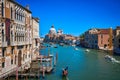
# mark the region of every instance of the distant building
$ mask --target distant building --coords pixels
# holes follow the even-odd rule
[[[90,48],[99,48],[98,45],[98,33],[99,33],[98,29],[91,29],[85,32],[84,43],[85,43],[84,46]]]
[[[120,26],[116,26],[118,27],[114,30],[114,51],[115,53],[120,55]]]
[[[52,27],[51,25],[50,31],[49,29],[49,34],[52,35],[56,35],[56,30],[53,25]]]
[[[71,35],[64,35],[64,43],[70,45],[75,44],[76,40],[76,37],[75,37]]]
[[[83,46],[90,48],[101,49],[108,50],[112,50],[113,46],[112,48],[112,40],[111,42],[112,36],[111,38],[112,34],[112,29],[111,28],[109,29],[91,29],[86,32],[85,33],[84,43],[85,45]]]
[[[48,34],[45,36],[44,41],[45,42],[50,42],[59,43],[72,44],[78,44],[79,43],[77,38],[71,35],[69,35],[63,34],[63,30],[59,29],[56,34],[56,30],[53,25],[52,27],[51,25],[51,27]]]
[[[32,53],[32,59],[35,59],[39,54],[39,50],[40,42],[39,29],[39,19],[34,17],[32,17],[32,39],[33,37],[32,42],[32,50],[33,48]]]
[[[111,28],[109,29],[100,29],[100,30],[98,34],[98,45],[99,49],[112,50],[113,48],[113,46],[111,42],[113,41],[111,41],[112,37],[110,38],[110,32]],[[112,31],[111,33],[112,34]],[[114,35],[111,35],[112,36]],[[111,47],[110,48],[110,46],[111,46]]]
[[[55,28],[53,27],[55,26],[51,26],[51,27],[48,34],[46,35],[45,36],[44,42],[57,42],[61,39],[63,31],[62,33],[62,30],[58,30],[58,31],[57,33]]]
[[[59,36],[63,34],[63,30],[59,29],[57,33]]]

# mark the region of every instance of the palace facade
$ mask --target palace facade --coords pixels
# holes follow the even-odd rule
[[[32,13],[29,9],[29,6],[24,7],[18,3],[14,0],[0,0],[0,77],[3,77],[9,74],[14,71],[18,68],[19,71],[26,69],[28,69],[30,66],[31,61],[32,57],[33,47],[32,41],[33,33],[33,28],[32,28],[34,24],[32,24]],[[40,35],[38,33],[38,36],[37,37]],[[38,31],[36,32],[39,33]],[[37,24],[39,24],[38,22]]]

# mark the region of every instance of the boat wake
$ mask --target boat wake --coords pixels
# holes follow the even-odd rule
[[[106,59],[114,63],[120,63],[120,61],[117,60],[113,57],[109,55],[106,55],[105,58]]]

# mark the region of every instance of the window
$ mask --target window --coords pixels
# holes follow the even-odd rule
[[[8,1],[6,2],[6,6],[8,9],[10,5]]]
[[[5,66],[5,62],[2,62],[2,68],[6,67]]]
[[[25,58],[25,54],[23,54],[23,62]]]
[[[2,8],[1,6],[2,10],[2,18],[4,15],[4,5],[2,1]]]
[[[29,57],[30,59],[30,55],[29,53]]]
[[[12,54],[13,54],[14,48],[12,46],[11,53]]]
[[[95,43],[98,43],[97,39],[96,41],[95,39]]]
[[[2,42],[4,42],[4,30],[2,30]]]
[[[30,46],[31,48],[31,43]]]
[[[101,33],[101,38],[103,38],[103,35]]]
[[[17,11],[15,9],[15,19],[17,19]]]
[[[26,48],[27,50],[27,46],[26,44]]]
[[[17,57],[15,55],[15,59],[14,64],[16,64]]]
[[[4,58],[5,54],[5,48],[3,48],[2,51],[2,55]]]
[[[12,20],[12,15],[13,11],[12,10],[12,6],[11,9],[11,18]]]
[[[103,43],[102,39],[101,41],[101,45]]]
[[[11,64],[13,64],[13,59],[11,59]]]
[[[4,27],[4,23],[2,23],[1,26]]]
[[[15,34],[15,42],[16,40],[16,32]]]
[[[17,21],[18,19],[19,14],[18,16],[18,10],[16,14],[17,14],[16,18],[17,16]]]
[[[35,43],[37,47],[37,39],[35,39]]]
[[[26,59],[27,57],[27,53],[25,57]]]

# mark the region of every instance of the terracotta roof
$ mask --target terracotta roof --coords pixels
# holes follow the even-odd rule
[[[100,34],[109,34],[109,29],[100,29]]]

